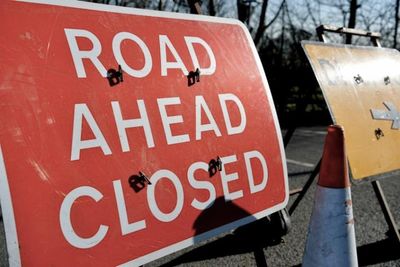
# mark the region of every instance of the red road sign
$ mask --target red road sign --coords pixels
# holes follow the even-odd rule
[[[11,264],[36,266],[140,265],[212,236],[244,224],[283,208],[288,200],[287,174],[279,127],[266,78],[250,36],[244,26],[235,20],[139,10],[80,2],[58,1],[43,1],[1,2],[0,7],[1,18],[0,105],[0,193]]]

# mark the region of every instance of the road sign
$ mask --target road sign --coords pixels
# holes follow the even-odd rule
[[[1,200],[11,263],[33,266],[111,266],[128,264],[140,265],[220,233],[252,221],[284,208],[288,199],[287,174],[279,127],[267,81],[249,33],[242,24],[235,20],[132,9],[74,1],[1,1],[0,12],[2,18],[0,44],[2,52],[0,64],[1,124],[0,138],[1,152],[0,176]]]
[[[303,47],[310,61],[327,103],[335,124],[343,125],[345,132],[347,153],[353,179],[359,181],[371,176],[385,175],[400,168],[400,153],[398,146],[400,139],[399,123],[400,117],[400,96],[397,92],[400,88],[400,54],[398,50],[374,47],[368,47],[310,42],[303,42]]]

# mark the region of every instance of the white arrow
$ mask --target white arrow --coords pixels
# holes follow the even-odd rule
[[[400,129],[400,114],[397,110],[396,106],[391,102],[387,101],[384,101],[383,103],[389,111],[383,110],[371,109],[371,112],[373,119],[378,120],[388,120],[393,121],[392,124],[391,128],[394,129]]]

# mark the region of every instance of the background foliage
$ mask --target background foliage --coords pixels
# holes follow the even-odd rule
[[[309,124],[322,124],[329,123],[330,119],[324,99],[306,59],[300,44],[300,40],[317,40],[315,28],[322,24],[326,24],[341,27],[357,28],[381,33],[382,37],[381,42],[384,47],[400,48],[398,34],[399,0],[385,0],[381,1],[373,0],[297,0],[204,0],[200,2],[203,15],[236,18],[245,23],[253,38],[266,72],[280,121],[281,126],[285,127]],[[93,0],[90,2],[174,12],[189,13],[190,9],[187,0]],[[350,43],[358,45],[370,45],[369,39],[362,37],[349,37],[330,34],[327,35],[329,42],[344,43]]]

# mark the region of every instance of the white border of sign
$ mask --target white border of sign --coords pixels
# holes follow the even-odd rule
[[[238,20],[232,19],[206,16],[167,12],[130,8],[101,4],[97,4],[72,0],[18,0],[16,1],[37,4],[46,4],[50,5],[90,10],[99,11],[155,17],[197,21],[202,21],[226,24],[237,25],[241,27],[246,35],[258,68],[265,89],[269,88],[267,80],[259,57],[253,41],[245,25]],[[139,266],[167,255],[192,245],[201,241],[259,219],[267,215],[285,208],[289,199],[289,192],[286,163],[286,159],[281,134],[277,132],[277,136],[279,143],[282,158],[285,187],[285,198],[283,202],[273,207],[233,222],[229,223],[199,235],[182,241],[136,259],[123,263],[118,266]],[[6,235],[8,253],[10,266],[21,266],[20,253],[10,190],[2,151],[0,146],[0,198]],[[274,103],[270,91],[266,90],[267,97],[272,110],[275,111]],[[272,112],[276,131],[281,131],[277,117],[276,112]]]
[[[0,197],[2,213],[5,231],[6,237],[7,250],[9,255],[9,266],[21,266],[19,246],[14,214],[12,203],[11,196],[3,155],[1,145],[0,147]]]

